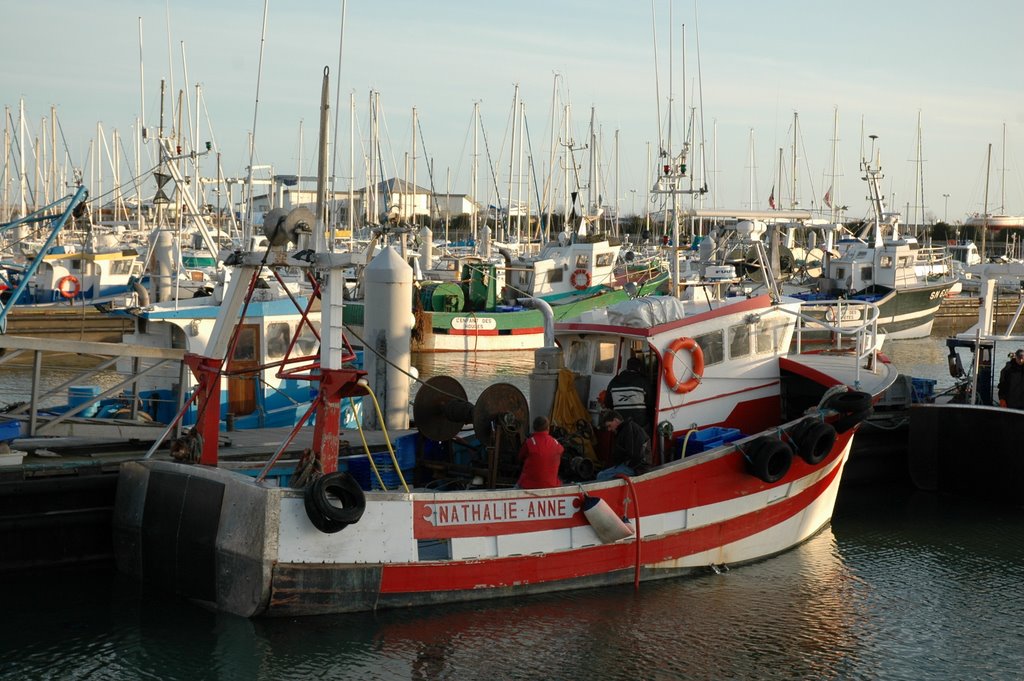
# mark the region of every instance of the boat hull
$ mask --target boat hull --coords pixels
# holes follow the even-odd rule
[[[603,544],[581,509],[582,494],[578,486],[536,490],[481,490],[458,492],[368,492],[363,518],[333,535],[316,531],[304,510],[302,491],[273,486],[225,469],[157,461],[130,462],[122,466],[115,509],[115,554],[121,571],[241,616],[287,616],[349,612],[557,591],[669,577],[767,558],[801,543],[829,522],[854,431],[840,435],[825,461],[813,466],[796,457],[785,477],[769,485],[745,470],[743,440],[654,469],[644,476],[584,485],[586,494],[601,498],[618,515],[627,515],[641,536]]]
[[[416,320],[411,340],[411,349],[415,352],[449,352],[514,351],[533,350],[544,346],[544,317],[537,309],[524,309],[520,306],[500,306],[494,311],[460,312],[415,311]],[[629,299],[629,293],[620,288],[611,290],[595,287],[595,291],[561,295],[547,301],[551,306],[556,322],[576,317],[588,311],[617,304]],[[346,302],[343,312],[345,326],[351,331],[355,347],[360,347],[363,333],[364,310],[361,302]],[[667,274],[660,273],[640,284],[636,296],[652,295],[664,290]]]
[[[1024,459],[1020,455],[1020,441],[1024,426],[1024,410],[977,405],[955,404],[917,404],[909,408],[909,467],[911,478],[919,489],[960,495],[1019,506],[1024,505]]]
[[[875,301],[879,308],[878,327],[886,334],[886,338],[895,340],[921,338],[929,336],[934,322],[935,315],[950,289],[956,282],[944,280],[936,283],[891,290]],[[869,299],[869,296],[858,295],[851,297]]]

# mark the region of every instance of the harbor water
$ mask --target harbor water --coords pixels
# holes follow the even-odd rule
[[[919,492],[902,483],[843,485],[832,524],[797,548],[767,560],[717,573],[627,586],[446,606],[337,616],[252,620],[214,613],[164,593],[147,590],[110,568],[69,575],[40,574],[6,578],[0,625],[0,679],[579,679],[1018,679],[1024,661],[1024,511]],[[471,400],[491,382],[506,381],[524,387],[531,353],[500,357],[433,356],[416,360],[422,377],[446,373],[462,380]],[[904,372],[949,383],[941,338],[887,344],[885,351]]]

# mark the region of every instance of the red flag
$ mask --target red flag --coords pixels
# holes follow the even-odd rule
[[[771,209],[775,209],[776,207],[775,199],[774,194],[774,185],[773,185],[770,196],[768,200],[769,205]]]
[[[832,208],[832,202],[831,193],[832,187],[830,186],[823,198],[824,203],[827,207]]]

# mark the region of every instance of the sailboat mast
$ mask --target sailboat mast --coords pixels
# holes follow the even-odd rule
[[[512,221],[512,210],[511,205],[512,201],[513,175],[516,156],[515,152],[516,126],[518,120],[519,86],[517,82],[514,88],[514,98],[511,116],[512,133],[511,138],[508,181],[506,211],[507,215],[505,240],[512,231],[511,219]]]
[[[471,227],[472,238],[475,244],[478,237],[478,188],[479,156],[478,142],[479,134],[479,102],[474,102],[474,118],[473,151],[472,186]]]
[[[981,248],[980,252],[983,263],[987,262],[986,242],[988,227],[989,215],[988,202],[992,146],[990,142],[987,149],[986,174],[983,213],[983,219],[981,241]]]
[[[838,107],[834,107],[834,117],[832,147],[832,164],[831,171],[830,186],[828,194],[830,198],[829,203],[831,204],[829,207],[831,212],[830,221],[835,224],[838,221],[837,206],[840,205],[835,180],[836,180],[838,160],[837,159],[838,137]]]
[[[798,123],[798,113],[794,111],[793,127],[792,170],[790,204],[790,209],[796,209],[798,204],[797,193],[798,147],[799,142]]]
[[[1005,178],[1006,164],[1005,160],[1006,148],[1006,125],[1004,121],[1002,128],[1001,168],[1000,175],[1000,187],[1001,189],[999,215],[1006,215],[1005,206]]]

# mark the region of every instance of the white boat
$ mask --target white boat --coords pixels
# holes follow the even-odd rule
[[[995,231],[999,231],[1005,229],[1019,229],[1024,228],[1024,216],[1018,215],[1003,215],[975,214],[965,220],[964,227],[983,227]]]
[[[826,297],[841,296],[845,298],[870,301],[879,306],[879,325],[892,340],[925,337],[930,334],[935,314],[944,298],[957,283],[946,257],[936,257],[935,249],[923,249],[916,238],[899,233],[899,214],[886,211],[880,188],[881,174],[880,164],[864,160],[862,166],[868,186],[873,212],[869,238],[839,241],[840,257],[830,259],[819,288]]]

